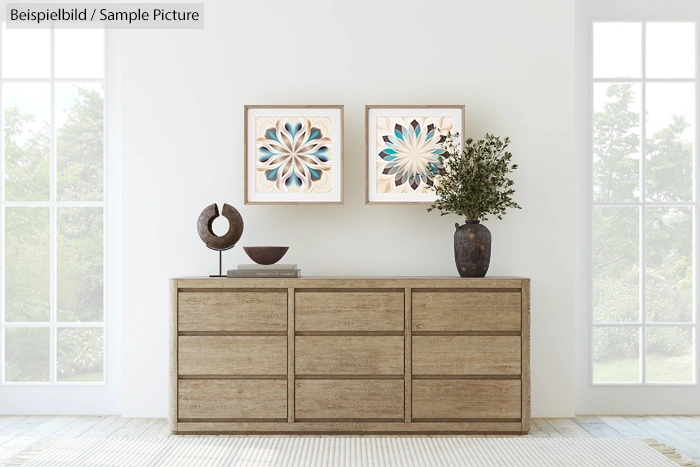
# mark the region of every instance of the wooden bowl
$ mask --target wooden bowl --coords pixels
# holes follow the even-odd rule
[[[258,264],[266,265],[270,265],[275,263],[282,259],[290,247],[270,246],[260,246],[256,247],[242,247],[251,260]]]

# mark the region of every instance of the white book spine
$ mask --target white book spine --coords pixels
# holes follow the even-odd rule
[[[298,268],[296,264],[274,264],[270,265],[250,264],[241,264],[236,268],[239,270],[297,270]]]
[[[227,270],[227,277],[232,278],[294,278],[301,277],[301,270],[243,270],[237,269],[239,270]]]

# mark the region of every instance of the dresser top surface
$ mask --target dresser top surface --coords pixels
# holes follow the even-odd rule
[[[527,285],[531,279],[520,277],[501,277],[465,278],[444,276],[440,277],[388,277],[384,276],[370,277],[365,276],[347,277],[326,277],[274,278],[220,278],[198,277],[181,277],[170,279],[180,288],[325,288],[468,288],[484,288],[488,289],[515,288],[521,288]]]

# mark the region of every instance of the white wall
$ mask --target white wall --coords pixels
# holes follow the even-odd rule
[[[215,272],[218,256],[203,246],[194,228],[198,214],[207,204],[228,202],[241,211],[246,227],[239,245],[283,244],[292,247],[283,261],[301,264],[304,275],[456,275],[451,240],[458,217],[427,213],[422,206],[365,206],[364,201],[364,104],[465,104],[467,136],[482,136],[486,131],[512,138],[512,151],[520,167],[515,176],[516,199],[524,210],[511,212],[501,221],[488,221],[494,239],[490,275],[516,275],[532,277],[532,416],[573,416],[574,404],[574,2],[544,1],[490,2],[217,2],[207,1],[205,8],[205,30],[120,31],[122,49],[123,253],[123,415],[139,417],[166,416],[168,361],[168,278],[182,275],[201,276]],[[247,104],[345,104],[345,206],[243,206],[243,106]],[[247,261],[241,247],[225,253],[224,268]]]

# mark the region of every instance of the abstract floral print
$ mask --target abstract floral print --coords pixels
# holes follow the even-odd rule
[[[330,117],[311,117],[297,118],[293,117],[275,118],[257,118],[256,125],[256,173],[256,191],[262,193],[329,193],[332,188],[330,173],[332,169],[331,150],[332,145],[331,122]]]
[[[453,129],[453,119],[449,117],[379,117],[377,121],[377,155],[376,159],[377,175],[377,193],[427,193],[434,184],[433,175],[429,167],[441,168],[440,157],[445,152],[439,144],[444,140],[444,134]]]

